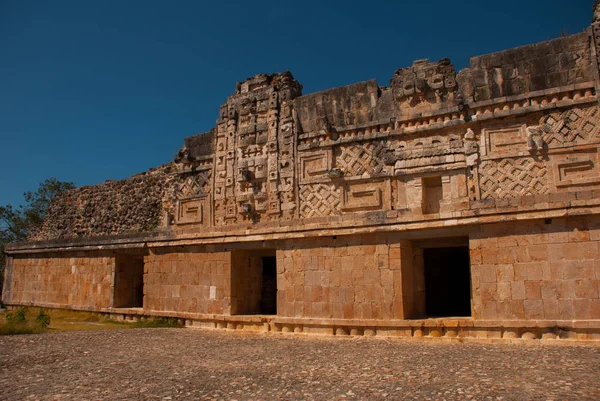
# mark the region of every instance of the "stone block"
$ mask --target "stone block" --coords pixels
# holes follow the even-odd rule
[[[531,320],[542,319],[544,318],[543,300],[525,300],[523,302],[525,319]]]
[[[543,279],[543,263],[538,263],[532,262],[527,264],[526,269],[527,280],[530,281],[539,281]]]
[[[591,304],[590,299],[576,299],[572,301],[573,303],[573,307],[574,319],[590,319],[591,308]]]
[[[544,244],[540,244],[538,245],[531,245],[527,248],[530,260],[535,261],[546,261],[548,258],[548,246]]]
[[[538,300],[542,299],[541,287],[541,283],[538,281],[525,281],[525,296],[527,300]]]
[[[471,265],[479,265],[483,263],[482,254],[480,249],[473,249],[473,247],[470,251],[470,259]]]
[[[583,299],[597,299],[600,297],[599,290],[599,281],[594,279],[585,279],[581,280],[574,280],[575,292],[575,297]]]
[[[487,264],[492,265],[498,263],[498,249],[496,248],[483,248],[481,252],[482,256],[482,260],[483,264]]]
[[[588,260],[575,260],[565,264],[564,269],[564,279],[595,279],[595,270],[594,261]]]
[[[590,319],[600,319],[600,299],[591,299],[590,302]]]
[[[511,264],[501,264],[503,265],[498,265],[496,268],[496,281],[499,282],[510,282],[515,280],[515,269],[513,265]]]
[[[600,241],[592,241],[590,242],[583,242],[579,244],[579,249],[581,253],[581,259],[590,259],[595,260],[600,259]]]
[[[512,284],[509,282],[499,282],[501,283],[497,283],[497,289],[496,287],[497,295],[497,299],[501,301],[507,301],[512,299]]]
[[[514,281],[511,283],[511,287],[512,299],[515,300],[523,300],[527,299],[526,294],[526,292],[525,281]]]
[[[481,281],[481,283],[494,283],[498,281],[497,273],[497,269],[495,265],[482,265],[478,267],[479,276]]]

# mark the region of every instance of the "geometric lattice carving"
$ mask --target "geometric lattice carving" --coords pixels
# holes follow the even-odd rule
[[[183,175],[180,179],[178,191],[178,198],[186,198],[203,196],[210,192],[210,169],[205,171],[195,172],[195,173]]]
[[[318,217],[324,217],[339,214],[341,205],[340,192],[332,188],[332,184],[311,184],[307,185],[302,185],[300,192],[300,215],[303,218]]]
[[[547,175],[547,169],[545,163],[536,161],[530,158],[522,158],[518,159],[513,159],[491,160],[482,162],[479,168],[479,183],[481,191],[481,199],[498,198],[507,198],[531,195],[544,194],[548,192]]]
[[[385,165],[384,159],[387,148],[385,142],[377,141],[379,142],[373,142],[344,146],[340,146],[336,151],[338,154],[336,158],[336,167],[343,171],[345,176],[362,176],[365,172],[368,174],[377,174],[381,173]]]
[[[543,140],[550,146],[559,146],[565,144],[570,144],[574,142],[590,140],[596,138],[600,138],[600,120],[598,114],[598,107],[594,106],[586,109],[572,109],[562,113],[553,113],[541,119],[540,123],[546,133]]]

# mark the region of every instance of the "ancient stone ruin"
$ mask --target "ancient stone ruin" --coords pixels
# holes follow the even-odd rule
[[[420,60],[393,73],[388,88],[373,80],[306,95],[290,72],[255,76],[239,84],[222,108],[212,131],[187,138],[174,162],[122,181],[75,189],[55,201],[42,228],[28,242],[7,246],[8,261],[2,301],[9,305],[30,305],[98,311],[123,317],[170,316],[185,319],[189,326],[267,331],[420,337],[569,340],[600,340],[600,174],[599,165],[600,123],[599,103],[600,5],[595,3],[593,24],[580,34],[473,58],[468,68],[457,72],[448,58],[435,62]]]

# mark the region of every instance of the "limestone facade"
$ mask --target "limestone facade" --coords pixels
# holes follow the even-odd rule
[[[193,326],[338,334],[600,340],[600,111],[598,102],[600,22],[595,16],[591,27],[580,34],[473,58],[468,68],[457,72],[448,58],[435,62],[420,60],[394,73],[387,88],[373,80],[306,95],[290,72],[256,76],[238,84],[220,111],[214,130],[187,138],[174,162],[128,180],[75,189],[54,202],[42,229],[26,243],[9,245],[3,301],[10,305],[28,304],[92,310],[124,315],[164,315],[185,318]]]

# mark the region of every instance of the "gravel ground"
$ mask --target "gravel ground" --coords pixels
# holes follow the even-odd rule
[[[348,339],[203,331],[188,329],[131,329],[115,331],[79,332],[4,337],[0,337],[0,400],[50,399],[91,400],[195,399],[208,400],[391,400],[404,399],[427,400],[550,400],[600,399],[600,347],[586,347],[464,343],[412,342],[366,338]]]

